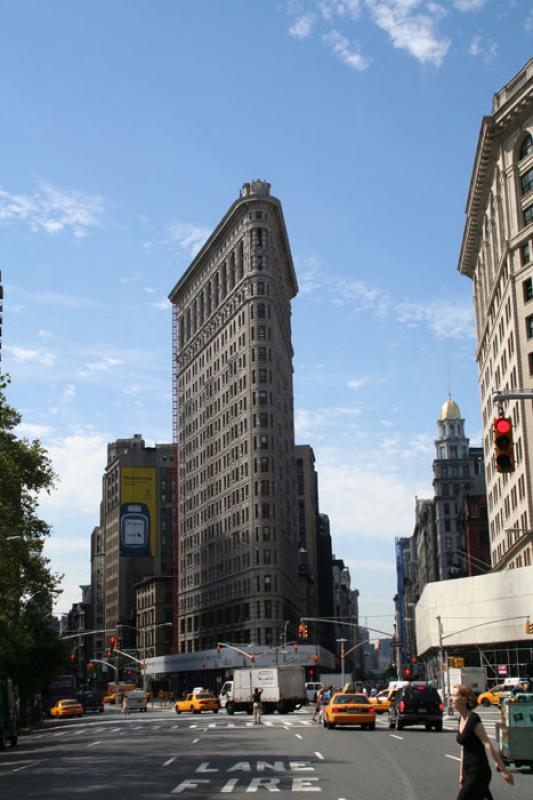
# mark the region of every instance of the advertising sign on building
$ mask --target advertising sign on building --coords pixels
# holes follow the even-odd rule
[[[121,469],[120,542],[120,554],[127,557],[144,556],[156,556],[157,529],[156,484],[156,471],[152,468],[132,468]]]
[[[504,677],[508,675],[508,670],[507,665],[503,665],[501,664],[497,666],[497,674]]]

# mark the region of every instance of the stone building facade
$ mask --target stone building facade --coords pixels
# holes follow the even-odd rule
[[[533,408],[530,400],[513,399],[505,404],[504,413],[513,420],[516,470],[508,475],[496,472],[493,452],[492,425],[500,410],[493,400],[494,391],[533,390],[533,58],[510,82],[494,95],[491,113],[482,120],[466,206],[466,218],[458,269],[472,281],[477,330],[477,363],[482,405],[483,445],[486,470],[491,559],[493,570],[533,565],[533,466],[532,453],[533,431]]]
[[[176,652],[192,652],[215,646],[218,641],[238,643],[279,643],[287,619],[296,625],[299,617],[298,586],[298,535],[294,456],[294,442],[291,322],[291,301],[298,289],[281,204],[270,193],[270,185],[262,180],[244,184],[241,192],[170,294],[173,307],[175,440],[178,460],[178,520],[175,568],[177,599]]]

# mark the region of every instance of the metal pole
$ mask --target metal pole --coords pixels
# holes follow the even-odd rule
[[[440,615],[436,617],[438,624],[439,647],[440,657],[441,677],[443,696],[443,703],[446,708],[447,704],[447,695],[449,695],[449,690],[447,693],[447,685],[445,685],[444,673],[445,655],[444,651],[443,640],[442,623]],[[449,681],[449,670],[448,672],[448,683]]]

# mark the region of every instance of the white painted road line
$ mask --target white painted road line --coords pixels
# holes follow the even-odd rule
[[[390,734],[391,739],[392,738],[395,738],[403,741],[404,737],[395,735],[396,734]]]
[[[444,754],[444,756],[448,758],[453,760],[460,761],[460,759],[459,757],[447,754]]]
[[[174,761],[176,760],[176,756],[171,758],[165,762],[164,762],[163,766],[165,766],[165,767],[169,765]]]
[[[101,743],[101,741],[98,741],[94,742],[88,745],[88,747],[92,747],[97,745]]]
[[[320,752],[315,751],[314,755],[319,759],[322,760],[326,759],[325,758]]]
[[[301,740],[304,738],[301,735],[297,734],[295,734],[295,737],[300,739]]]
[[[195,739],[194,739],[192,743],[194,744],[198,742],[201,739],[197,738]]]
[[[23,766],[13,769],[13,772],[17,772],[30,767],[37,762],[34,760],[29,763]]]

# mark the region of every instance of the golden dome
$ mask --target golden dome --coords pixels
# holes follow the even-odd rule
[[[440,416],[440,420],[449,419],[461,419],[461,413],[459,407],[455,401],[450,396],[448,400],[444,403],[442,407]]]

